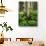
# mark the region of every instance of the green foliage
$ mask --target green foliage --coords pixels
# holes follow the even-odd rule
[[[25,2],[25,5],[24,2],[19,2],[19,26],[37,26],[37,20],[38,22],[37,18],[38,20],[37,15],[37,8],[38,10],[37,5],[38,5],[37,2]],[[29,11],[29,14],[26,13]],[[29,4],[29,8],[28,6]]]
[[[23,13],[22,15],[20,11],[19,13],[19,26],[37,26],[37,11],[35,10],[30,11],[32,10],[30,10],[29,16],[25,15],[27,14],[23,12]]]
[[[14,30],[10,27],[12,26],[7,26],[7,22],[4,22],[3,25],[1,23],[0,25],[2,28],[2,30],[4,26],[6,29],[6,33],[10,28],[10,31]]]

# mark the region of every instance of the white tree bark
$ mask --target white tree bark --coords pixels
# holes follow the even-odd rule
[[[28,2],[27,12],[27,16],[29,16],[29,14],[30,10],[29,12],[30,6],[30,2]]]
[[[24,2],[24,11],[27,15],[28,17],[29,15],[29,14],[30,2],[26,2],[28,3]],[[27,5],[27,6],[26,7],[26,5]]]

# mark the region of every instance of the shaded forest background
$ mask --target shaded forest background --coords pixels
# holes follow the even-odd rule
[[[38,24],[38,16],[37,13],[38,15],[37,10],[38,12],[37,4],[38,6],[37,2],[19,2],[19,26],[37,26]]]

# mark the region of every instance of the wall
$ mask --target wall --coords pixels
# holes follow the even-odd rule
[[[18,7],[20,6],[18,5],[19,0],[16,1],[16,0],[9,0],[9,1],[8,0],[3,0],[4,4],[7,8],[9,8],[11,11],[8,12],[4,15],[5,17],[0,17],[0,23],[7,22],[8,23],[8,25],[11,25],[14,30],[12,32],[11,31],[8,31],[7,33],[4,31],[4,37],[11,37],[11,38],[15,39],[16,37],[33,37],[34,38],[34,40],[43,40],[43,41],[46,41],[46,1],[45,0],[37,0],[38,1],[38,27],[20,27],[18,26],[18,19],[19,17],[18,17]],[[29,0],[29,1],[32,1],[32,0]],[[24,0],[23,1],[24,1]],[[27,0],[28,1],[28,0]],[[34,0],[33,0],[34,1]],[[35,1],[36,1],[36,0]],[[0,14],[1,15],[1,14]],[[1,30],[0,31],[1,31]]]

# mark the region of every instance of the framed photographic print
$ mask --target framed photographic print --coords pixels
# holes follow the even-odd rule
[[[26,2],[20,1],[19,4],[19,26],[37,26],[38,24],[38,3],[35,1],[31,2],[25,1]]]

